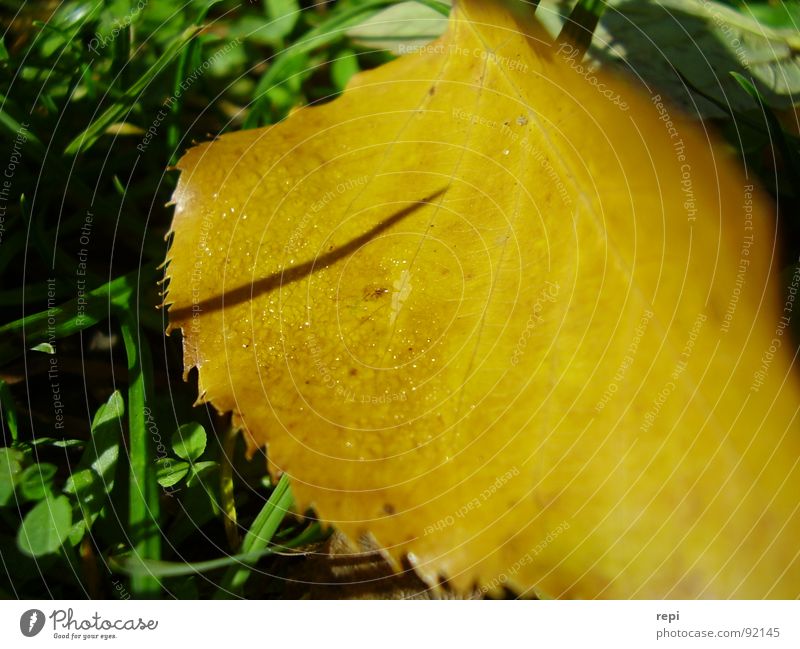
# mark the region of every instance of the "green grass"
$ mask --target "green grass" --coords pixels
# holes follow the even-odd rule
[[[196,383],[183,381],[180,338],[163,334],[166,323],[158,292],[171,213],[167,205],[177,177],[168,168],[194,142],[222,132],[259,126],[283,119],[293,107],[335,97],[353,73],[388,61],[392,55],[349,37],[347,30],[375,15],[394,0],[344,0],[316,5],[290,0],[192,2],[149,0],[139,12],[136,0],[71,0],[25,4],[7,28],[0,49],[0,166],[13,164],[11,177],[0,177],[0,309],[0,419],[3,435],[0,454],[0,597],[280,597],[284,588],[280,575],[300,559],[281,553],[323,540],[326,534],[313,519],[287,516],[293,502],[286,478],[269,485],[262,454],[249,462],[227,419],[207,408],[194,408]],[[797,214],[797,138],[786,133],[756,90],[751,111],[718,119],[717,124],[775,195],[786,215]],[[580,2],[568,30],[586,46],[602,10],[599,2]],[[781,28],[800,14],[791,2],[783,14],[767,3],[750,3],[761,20]],[[797,259],[800,248],[796,220],[782,219],[787,258]],[[789,168],[777,183],[763,153],[772,141]],[[425,6],[447,14],[447,4],[424,0]],[[0,0],[8,16],[18,11],[17,2]],[[746,126],[744,140],[735,125]]]

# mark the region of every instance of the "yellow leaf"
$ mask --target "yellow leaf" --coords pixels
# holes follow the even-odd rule
[[[397,565],[405,557],[430,585],[445,577],[456,589],[512,587],[564,597],[797,597],[800,593],[798,486],[798,380],[791,374],[792,348],[785,325],[794,314],[773,279],[775,234],[770,205],[703,131],[683,120],[660,101],[579,66],[566,47],[554,45],[523,16],[499,1],[461,0],[441,40],[354,79],[342,98],[300,111],[274,127],[229,134],[191,149],[181,160],[168,271],[171,327],[183,330],[186,370],[197,367],[201,399],[235,415],[253,449],[266,445],[271,472],[288,472],[300,509],[310,506],[353,540],[371,536]]]

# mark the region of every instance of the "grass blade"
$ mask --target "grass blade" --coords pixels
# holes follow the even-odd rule
[[[288,476],[284,473],[278,482],[269,498],[248,531],[242,543],[242,554],[247,555],[265,550],[293,503],[293,497],[289,488]],[[243,565],[232,567],[226,572],[215,598],[227,598],[233,593],[240,592],[251,573],[251,567],[255,562],[251,560],[245,560]]]
[[[134,310],[127,310],[120,313],[119,319],[128,361],[129,378],[128,399],[129,442],[128,447],[130,472],[129,479],[129,530],[134,551],[138,558],[160,560],[161,546],[159,523],[159,488],[156,480],[151,441],[149,437],[146,418],[147,395],[152,385],[152,365],[148,347],[140,342]],[[158,579],[148,573],[131,577],[131,588],[137,596],[153,598],[159,595],[161,588]]]
[[[272,59],[266,72],[260,79],[253,93],[253,102],[249,113],[244,122],[244,128],[252,128],[257,126],[271,91],[285,81],[286,74],[290,74],[295,60],[315,49],[329,45],[344,36],[346,29],[364,19],[365,15],[370,15],[389,5],[395,4],[394,0],[370,0],[351,8],[336,12],[323,22],[307,32],[304,37],[283,50]],[[430,0],[422,3],[432,7]],[[441,7],[434,7],[439,11],[444,11]]]
[[[73,139],[64,150],[65,155],[74,156],[89,149],[97,140],[109,125],[116,121],[131,109],[131,105],[145,88],[164,70],[197,33],[201,29],[195,25],[186,29],[180,37],[171,42],[167,48],[155,63],[121,96],[119,100],[107,109],[82,132]]]
[[[25,317],[0,327],[0,364],[4,364],[23,354],[26,349],[51,340],[65,337],[86,329],[107,318],[111,307],[127,305],[135,289],[137,279],[142,277],[141,273],[137,270],[90,291],[84,296],[85,304],[78,305],[78,298],[54,307]]]
[[[242,553],[210,560],[195,562],[176,562],[143,560],[133,559],[128,555],[110,557],[109,562],[112,569],[129,575],[142,574],[154,575],[161,578],[188,576],[228,567],[239,567],[243,563],[254,563],[261,558],[274,554],[278,551],[291,549],[324,537],[319,524],[315,522],[289,541],[280,545],[277,550],[273,546],[247,553]]]
[[[18,418],[15,404],[7,384],[4,380],[0,379],[0,414],[4,423],[3,432],[4,430],[3,441],[4,446],[8,446],[10,441],[6,438],[5,431],[8,430],[11,442],[18,442]]]
[[[237,550],[241,544],[238,529],[237,514],[234,497],[233,468],[232,462],[234,457],[236,441],[238,437],[238,431],[231,426],[225,433],[223,442],[220,477],[220,498],[223,511],[223,521],[228,543],[232,550]]]
[[[582,57],[589,48],[594,32],[607,4],[602,0],[578,0],[557,39],[557,43],[568,43],[574,46],[578,51],[578,56]]]
[[[172,102],[170,106],[170,120],[167,126],[167,147],[171,152],[170,165],[176,164],[178,157],[179,132],[178,119],[183,107],[183,94],[180,87],[186,76],[188,64],[197,48],[200,47],[199,39],[193,39],[183,50],[179,57],[173,87]],[[198,29],[205,20],[209,10],[222,0],[212,0],[201,8],[194,23]]]

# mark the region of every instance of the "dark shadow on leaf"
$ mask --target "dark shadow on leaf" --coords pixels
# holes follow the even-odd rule
[[[447,188],[442,188],[396,212],[366,232],[343,245],[310,261],[274,273],[266,277],[235,288],[213,297],[203,300],[193,306],[170,310],[170,314],[175,320],[191,316],[192,312],[217,310],[243,303],[260,295],[276,289],[283,285],[295,282],[352,254],[365,244],[422,207],[444,194]]]

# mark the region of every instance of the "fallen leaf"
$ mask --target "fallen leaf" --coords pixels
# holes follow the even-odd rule
[[[289,474],[299,511],[310,506],[352,540],[372,538],[398,568],[405,559],[428,585],[445,578],[456,591],[513,589],[564,597],[797,597],[800,593],[798,486],[797,379],[791,372],[793,348],[785,327],[795,308],[773,283],[775,234],[770,205],[704,132],[658,101],[606,76],[580,73],[536,27],[525,4],[461,0],[442,39],[385,66],[355,76],[339,100],[297,111],[275,127],[232,133],[193,148],[181,160],[167,275],[170,328],[183,331],[185,372],[197,367],[200,399],[234,415],[252,450],[266,445],[270,472]]]

